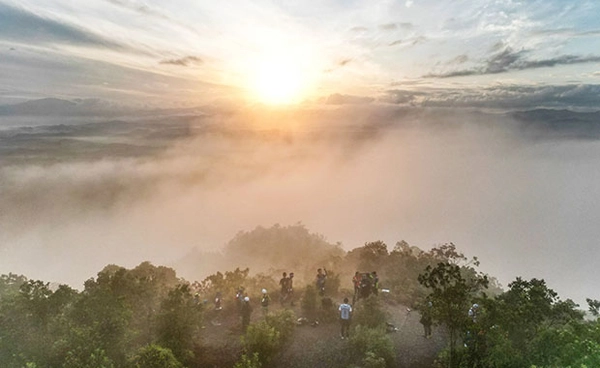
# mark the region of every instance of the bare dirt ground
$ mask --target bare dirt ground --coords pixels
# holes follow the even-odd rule
[[[340,339],[340,325],[336,322],[331,323],[322,323],[315,327],[309,325],[297,327],[293,337],[273,363],[272,367],[299,368],[330,368],[337,367],[344,368],[348,366],[347,350],[349,341]],[[406,306],[396,305],[386,305],[386,310],[389,315],[389,322],[397,327],[398,331],[389,334],[397,354],[394,366],[401,368],[431,368],[435,355],[444,347],[445,341],[443,332],[438,328],[433,327],[433,336],[430,340],[423,337],[423,326],[419,322],[420,316],[417,311],[409,311]],[[207,367],[231,367],[241,354],[241,339],[242,333],[240,319],[233,313],[227,318],[220,318],[221,325],[215,325],[208,319],[202,332],[204,348],[196,353]],[[255,307],[252,317],[253,322],[263,318],[260,308]],[[295,307],[285,306],[294,311],[297,316],[303,315],[297,302]],[[270,311],[276,311],[280,309],[280,305],[273,305]],[[361,362],[352,362],[359,366]]]

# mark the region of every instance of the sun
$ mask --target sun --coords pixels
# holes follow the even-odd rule
[[[267,58],[258,61],[251,72],[249,91],[252,98],[266,104],[275,105],[281,105],[298,103],[304,98],[308,80],[307,72],[298,61],[280,56]]]

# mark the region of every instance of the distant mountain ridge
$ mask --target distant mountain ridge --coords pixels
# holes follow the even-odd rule
[[[140,116],[167,115],[180,115],[184,114],[200,116],[205,114],[198,108],[183,108],[177,109],[165,108],[161,109],[146,107],[138,107],[121,104],[99,99],[80,99],[68,100],[57,98],[42,98],[44,99],[32,100],[15,104],[0,105],[0,117],[8,117],[29,116],[38,117],[42,116],[61,117],[90,117],[94,116],[101,117]]]
[[[107,116],[115,116],[128,110],[124,107],[109,103],[105,101],[94,99],[78,99],[73,101],[56,98],[43,98],[45,99],[33,100],[20,103],[0,106],[0,116],[92,116],[96,115]]]
[[[519,128],[526,133],[535,137],[539,137],[551,135],[559,136],[563,138],[584,139],[600,139],[600,111],[590,112],[577,112],[563,109],[559,110],[545,109],[535,109],[533,110],[521,111],[510,113],[507,115],[519,123]]]
[[[68,100],[57,98],[46,98],[8,105],[0,105],[0,117],[97,117],[114,119],[127,116],[136,118],[143,117],[185,116],[192,117],[197,117],[209,115],[208,110],[200,107],[190,108],[158,108],[129,106],[98,99],[80,99]],[[536,109],[508,112],[499,115],[517,123],[517,128],[525,134],[534,138],[551,137],[563,137],[577,139],[600,139],[600,111],[588,112],[581,112],[564,109],[553,109],[540,108]],[[485,119],[489,114],[480,111],[475,113]],[[462,110],[457,109],[455,113],[460,114]],[[392,126],[394,121],[385,123]],[[449,112],[445,109],[444,116]],[[415,113],[421,110],[415,108]],[[434,118],[431,123],[437,123]]]

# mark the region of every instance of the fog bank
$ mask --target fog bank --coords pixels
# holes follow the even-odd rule
[[[9,162],[0,168],[0,273],[14,272],[49,281],[66,282],[78,286],[110,262],[131,267],[147,259],[157,264],[174,264],[193,249],[216,251],[238,232],[262,225],[304,223],[310,231],[324,234],[329,242],[340,242],[348,250],[370,241],[384,240],[390,248],[400,239],[424,249],[451,241],[469,256],[479,256],[482,270],[498,277],[504,285],[518,276],[543,278],[563,297],[583,302],[585,297],[599,298],[590,277],[599,257],[596,243],[600,236],[600,173],[596,168],[600,155],[600,141],[553,134],[523,132],[522,125],[506,116],[440,112],[419,112],[347,108],[297,113],[245,114],[203,117],[191,122],[189,133],[167,141],[161,149],[141,154],[112,156],[103,152],[52,162]]]

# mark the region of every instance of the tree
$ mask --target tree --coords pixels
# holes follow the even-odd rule
[[[182,284],[175,287],[162,302],[157,318],[157,339],[160,345],[170,349],[176,358],[181,362],[185,363],[189,361],[193,358],[193,347],[202,325],[203,308],[192,295],[188,284]]]
[[[386,244],[382,241],[378,240],[379,241],[367,242],[362,247],[356,248],[348,252],[346,259],[351,262],[356,263],[357,268],[365,272],[369,272],[381,269],[386,261],[389,254]]]
[[[435,267],[427,266],[424,273],[419,275],[418,281],[432,292],[428,296],[432,303],[432,319],[446,326],[449,333],[449,356],[448,367],[454,367],[457,363],[454,359],[459,333],[467,326],[467,312],[469,308],[470,300],[481,290],[487,287],[488,281],[486,275],[477,275],[475,277],[457,264],[449,262],[440,262]],[[467,278],[463,275],[467,273]]]

